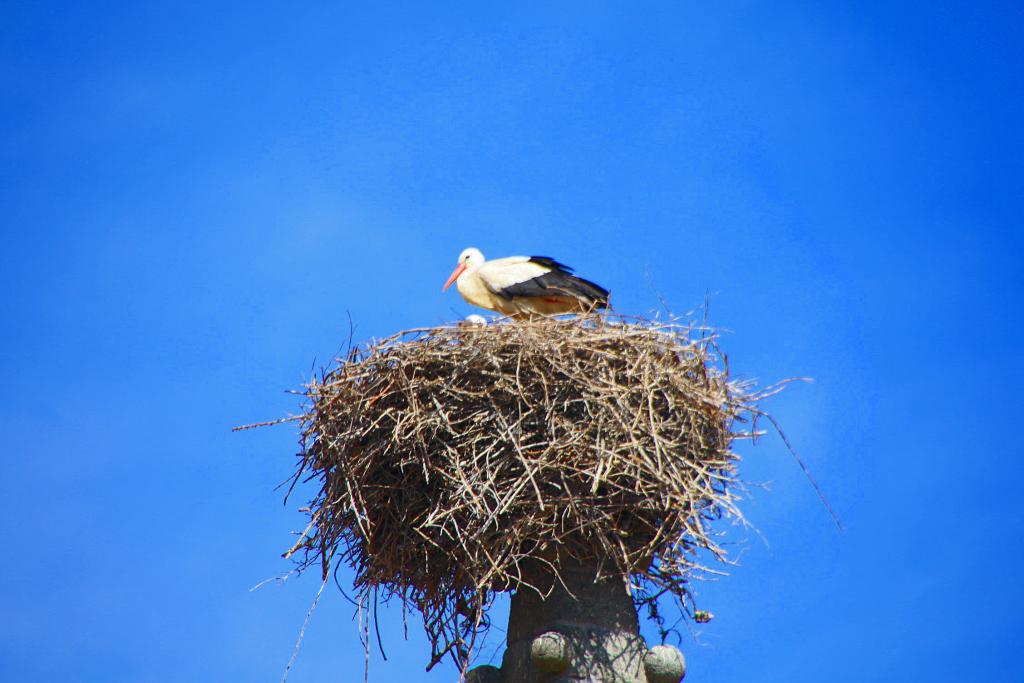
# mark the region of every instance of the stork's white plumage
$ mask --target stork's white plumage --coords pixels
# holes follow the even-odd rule
[[[463,298],[471,304],[510,316],[551,315],[580,312],[607,307],[609,292],[596,284],[572,274],[571,268],[549,257],[535,256],[516,256],[486,261],[479,250],[471,247],[464,250],[459,256],[457,265],[443,288],[444,291],[454,282]]]

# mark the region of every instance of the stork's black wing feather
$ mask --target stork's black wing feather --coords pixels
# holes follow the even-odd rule
[[[554,271],[560,271],[568,273],[572,273],[574,269],[550,257],[544,256],[529,256],[529,262],[536,263],[539,265],[550,268]]]
[[[605,308],[608,304],[609,291],[597,284],[574,275],[567,271],[560,268],[556,268],[539,276],[504,288],[496,293],[506,298],[523,297],[572,296]],[[551,268],[551,264],[536,262]]]

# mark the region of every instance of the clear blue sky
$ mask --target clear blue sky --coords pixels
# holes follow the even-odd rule
[[[361,340],[470,313],[455,292],[439,292],[461,249],[472,244],[492,256],[534,252],[558,257],[609,288],[623,312],[695,308],[712,292],[711,321],[731,331],[724,341],[737,376],[768,382],[797,374],[815,377],[769,403],[849,527],[840,536],[777,439],[743,450],[746,479],[773,483],[744,508],[760,534],[733,532],[740,564],[729,578],[699,587],[699,598],[717,618],[683,643],[693,681],[1007,681],[1016,678],[1024,617],[1020,439],[1024,266],[1024,13],[1012,2],[818,3],[539,3],[485,10],[466,4],[220,3],[173,9],[166,3],[7,3],[0,9],[0,369],[3,475],[0,479],[0,679],[14,681],[278,681],[319,580],[314,575],[249,592],[250,586],[289,568],[279,556],[303,518],[273,487],[290,473],[296,446],[292,427],[232,435],[230,427],[292,412],[295,388],[346,341],[350,314]],[[332,591],[315,616],[291,681],[361,681],[362,653],[349,605]],[[387,664],[374,655],[373,681],[451,682],[450,664],[424,674],[428,649],[415,623],[403,642],[398,609],[381,612]]]

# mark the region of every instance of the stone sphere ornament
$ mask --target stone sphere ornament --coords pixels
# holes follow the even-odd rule
[[[491,665],[481,665],[468,671],[465,678],[465,683],[502,683],[503,679],[502,674],[500,669]]]
[[[543,633],[532,640],[530,653],[532,662],[537,670],[547,673],[560,673],[569,667],[569,648],[567,640],[563,634],[554,631]]]
[[[678,683],[685,677],[686,669],[685,659],[682,653],[677,648],[667,645],[659,645],[649,649],[644,658],[644,667],[648,683]]]

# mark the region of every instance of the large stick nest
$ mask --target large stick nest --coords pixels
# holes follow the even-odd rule
[[[755,395],[731,380],[712,333],[699,328],[609,317],[588,316],[415,330],[358,348],[307,387],[309,406],[303,420],[301,461],[294,482],[314,480],[321,486],[309,505],[310,525],[290,552],[303,566],[320,565],[326,577],[331,569],[345,563],[355,570],[355,587],[360,597],[396,597],[422,613],[436,661],[447,652],[463,662],[477,634],[487,626],[485,611],[496,592],[528,586],[528,568],[540,562],[557,574],[563,562],[586,563],[628,580],[636,602],[655,611],[661,594],[673,595],[684,610],[692,609],[687,584],[709,559],[725,560],[709,523],[724,516],[737,517],[735,438],[751,436],[752,429],[736,430],[736,423],[758,414]]]

